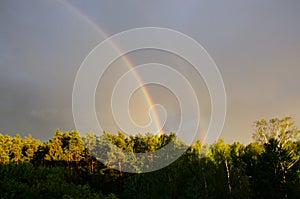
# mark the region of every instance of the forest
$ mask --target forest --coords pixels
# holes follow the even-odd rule
[[[77,130],[63,132],[57,128],[52,138],[45,142],[36,139],[29,135],[23,138],[18,134],[11,136],[4,134],[0,134],[0,199],[20,198],[24,199],[31,198],[55,198],[72,199],[78,198],[97,199],[104,198],[108,199],[119,198],[231,198],[298,198],[300,194],[300,132],[298,128],[290,117],[282,118],[262,119],[255,122],[253,133],[253,141],[246,145],[236,142],[227,145],[222,138],[212,144],[202,144],[201,140],[195,141],[185,152],[182,156],[168,166],[156,171],[144,173],[128,173],[121,170],[129,165],[138,169],[143,166],[135,165],[135,154],[151,152],[161,149],[169,143],[173,143],[172,147],[177,148],[185,145],[174,133],[159,135],[148,133],[144,135],[128,136],[121,132],[114,134],[105,132],[100,136],[91,132],[82,137]],[[94,149],[106,157],[106,161],[99,161],[93,154]],[[112,146],[116,146],[121,149],[118,153],[112,153]],[[127,155],[122,154],[122,150],[131,154],[129,159]],[[154,157],[149,157],[146,161],[151,163]],[[110,142],[103,142],[104,138]]]

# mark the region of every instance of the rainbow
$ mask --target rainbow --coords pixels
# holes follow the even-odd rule
[[[143,93],[144,97],[147,102],[149,106],[153,108],[154,121],[156,126],[159,131],[159,135],[164,134],[161,123],[159,117],[159,116],[154,106],[154,105],[153,101],[149,92],[138,73],[134,71],[134,65],[126,55],[125,55],[121,57],[122,61],[127,65],[129,69],[133,71],[134,76],[141,86],[141,89]],[[109,37],[109,33],[108,35],[101,26],[95,22],[88,16],[84,13],[77,7],[72,4],[66,0],[57,0],[57,1],[80,17],[103,37],[105,38],[105,39]],[[121,56],[123,54],[121,50],[117,45],[117,44],[112,41],[111,42],[110,41],[111,45]]]

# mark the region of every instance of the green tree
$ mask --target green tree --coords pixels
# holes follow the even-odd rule
[[[84,150],[82,156],[83,154],[83,159],[81,160],[82,162],[92,174],[93,173],[95,172],[95,168],[97,159],[93,156],[94,151],[95,153],[95,149],[97,142],[97,137],[95,133],[91,132],[87,132],[85,136],[82,137],[82,140],[84,145],[86,149]]]
[[[234,142],[230,147],[230,154],[231,160],[230,164],[231,176],[232,193],[232,198],[248,198],[250,195],[250,189],[248,177],[246,173],[246,162],[244,161],[245,151],[245,146],[238,142]]]
[[[230,150],[230,146],[229,145],[225,143],[223,139],[219,139],[216,143],[212,145],[211,154],[212,152],[211,156],[213,160],[217,166],[217,175],[219,179],[218,183],[216,185],[218,188],[219,197],[227,197],[225,198],[231,197],[232,191],[232,184],[231,179],[232,177],[230,164],[231,164]]]
[[[9,159],[10,148],[12,144],[12,139],[11,137],[7,135],[3,136],[4,135],[0,134],[0,164],[5,164],[9,163],[9,161],[10,157]]]
[[[279,144],[284,145],[286,142],[291,141],[295,141],[299,140],[300,132],[298,128],[293,121],[291,117],[286,117],[282,119],[277,118],[273,118],[268,121],[266,119],[262,119],[256,122],[255,125],[255,131],[253,135],[254,140],[261,144],[268,143],[269,139],[274,139],[279,141]]]
[[[259,142],[264,144],[264,150],[258,158],[258,162],[257,171],[254,176],[255,178],[256,186],[257,197],[285,198],[295,195],[295,189],[290,189],[290,187],[299,187],[299,155],[297,151],[297,143],[299,140],[299,131],[290,117],[285,117],[287,118],[279,119],[275,118],[268,121],[262,120],[256,122],[256,130],[253,137]],[[298,193],[299,195],[299,188]]]
[[[52,138],[47,142],[45,147],[48,149],[46,154],[45,155],[44,159],[51,162],[57,161],[61,161],[64,160],[64,155],[62,139],[63,139],[63,134],[61,130],[57,129],[53,138]]]
[[[41,142],[40,141],[35,139],[29,134],[30,135],[26,136],[23,142],[22,154],[23,156],[24,161],[31,161],[33,158],[35,153],[38,149],[38,148],[41,144]]]
[[[19,161],[23,161],[22,156],[23,141],[19,134],[16,134],[13,138],[11,144],[9,155],[10,157],[10,161],[18,163]]]
[[[78,131],[74,130],[73,130],[69,132],[65,132],[63,135],[63,139],[64,151],[68,161],[80,161],[82,157],[81,158],[81,154],[85,147],[84,146],[82,139],[81,139]]]
[[[260,197],[265,198],[265,197],[278,198],[289,198],[293,196],[299,195],[300,192],[297,193],[296,189],[291,189],[289,188],[294,187],[300,186],[299,181],[299,156],[297,156],[291,147],[284,147],[283,149],[278,140],[271,138],[268,143],[264,143],[265,150],[259,158],[259,164],[257,176],[254,176],[258,179],[262,179],[257,181],[257,188]]]

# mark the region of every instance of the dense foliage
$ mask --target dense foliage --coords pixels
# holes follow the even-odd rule
[[[134,153],[152,152],[162,148],[167,144],[174,140],[174,147],[180,147],[184,144],[173,133],[159,136],[151,134],[132,136],[126,136],[122,133],[114,134],[104,133],[101,137],[89,132],[83,137],[75,130],[64,132],[57,129],[54,136],[44,144],[30,135],[22,139],[19,135],[13,137],[0,134],[0,198],[120,198],[297,198],[300,194],[300,148],[299,131],[289,117],[281,119],[261,120],[256,123],[254,142],[247,145],[236,142],[232,144],[227,144],[221,139],[211,145],[202,145],[201,141],[196,142],[177,160],[165,168],[153,172],[136,174],[128,173],[121,171],[128,165],[138,169],[140,167],[136,163]],[[111,152],[114,145],[128,152],[131,152],[132,156],[123,155],[121,150],[116,153]],[[96,151],[106,157],[106,161],[102,163],[93,156],[91,152],[95,155]],[[109,142],[105,142],[103,138],[108,138]],[[148,162],[153,161],[149,156]]]

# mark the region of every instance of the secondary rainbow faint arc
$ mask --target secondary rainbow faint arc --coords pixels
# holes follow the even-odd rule
[[[134,65],[126,55],[123,55],[121,58],[127,66],[131,69],[132,69],[134,76],[141,86],[141,89],[143,93],[146,100],[150,107],[153,107],[154,121],[157,127],[157,128],[160,132],[160,134],[164,134],[161,123],[160,122],[158,114],[156,110],[153,106],[154,104],[150,94],[148,90],[144,85],[142,80],[138,73],[134,71]],[[110,36],[100,27],[100,25],[93,21],[90,17],[85,14],[78,8],[66,0],[56,0],[59,2],[63,5],[71,10],[76,14],[82,18],[102,36],[106,39]],[[113,48],[121,55],[123,53],[119,47],[111,40],[110,39],[110,43]]]

